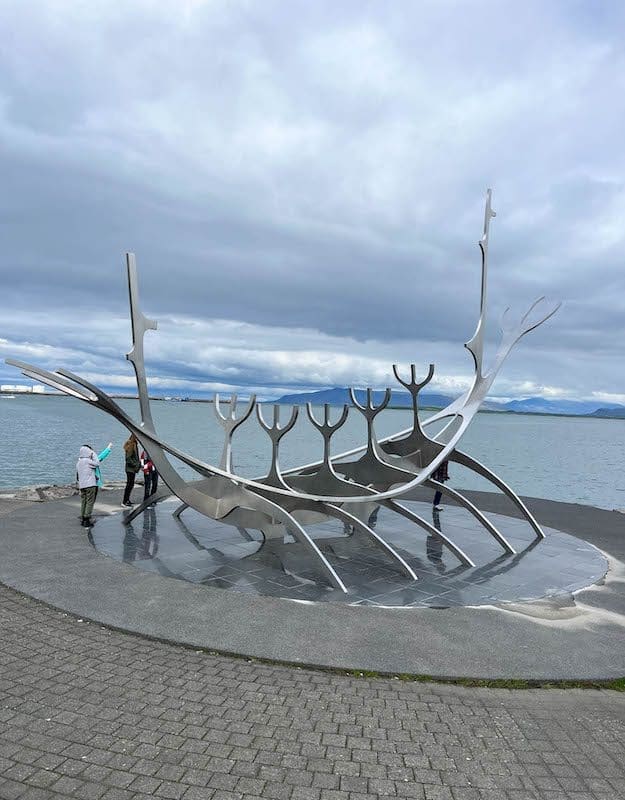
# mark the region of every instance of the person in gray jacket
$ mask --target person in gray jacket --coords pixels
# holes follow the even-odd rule
[[[84,445],[80,448],[79,457],[76,466],[78,484],[81,496],[81,525],[84,527],[90,527],[94,524],[90,518],[94,505],[97,492],[97,478],[96,471],[99,465],[99,460],[97,455],[90,445]]]

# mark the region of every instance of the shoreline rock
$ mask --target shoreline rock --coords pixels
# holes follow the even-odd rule
[[[63,485],[45,484],[31,485],[13,488],[0,489],[0,500],[10,500],[32,502],[43,502],[61,499],[78,495],[79,491],[75,483]],[[125,481],[107,481],[103,484],[102,491],[122,490],[125,486]],[[142,485],[142,481],[136,481],[136,485]]]
[[[74,483],[62,485],[37,484],[13,488],[0,488],[0,501],[45,502],[71,497],[79,494],[78,486]],[[103,491],[122,491],[125,487],[125,481],[105,481],[102,488]],[[625,508],[612,508],[612,512],[625,515]],[[143,486],[143,479],[138,479],[135,483],[136,487]],[[599,509],[609,511],[611,509]]]

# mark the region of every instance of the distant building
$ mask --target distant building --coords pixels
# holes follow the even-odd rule
[[[10,384],[0,385],[0,392],[6,393],[19,394],[31,393],[34,394],[45,394],[45,387],[39,383],[32,386],[17,384],[14,385]]]

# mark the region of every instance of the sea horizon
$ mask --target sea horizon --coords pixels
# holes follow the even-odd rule
[[[582,413],[578,412],[499,408],[492,407],[497,401],[486,397],[486,401],[491,403],[491,407],[481,407],[478,413],[484,414],[561,417],[624,420],[625,405],[603,405],[597,402],[597,409],[620,412],[612,414],[607,413],[598,415],[593,412]],[[221,404],[229,405],[232,392],[222,393],[217,391],[212,397],[163,395],[149,395],[150,402],[176,402],[214,404],[216,394],[219,394]],[[323,406],[326,401],[308,401],[309,395],[316,392],[301,392],[287,397],[301,396],[301,403],[281,398],[265,398],[257,396],[257,402],[263,404],[294,405],[304,405],[309,402],[314,406]],[[73,399],[63,393],[51,391],[44,392],[0,390],[0,397],[9,397],[13,399],[38,397]],[[111,398],[138,401],[138,394],[107,392]],[[437,411],[445,408],[446,404],[425,403],[419,404],[420,411],[431,410]],[[386,406],[390,410],[405,410],[408,405],[391,402]],[[236,392],[238,402],[246,401],[255,393]],[[345,403],[338,401],[330,401],[326,403],[332,407],[342,407]],[[533,396],[525,398],[519,397],[515,401],[531,400]],[[450,402],[460,395],[450,396],[446,399]],[[365,388],[357,388],[356,392],[364,392]]]

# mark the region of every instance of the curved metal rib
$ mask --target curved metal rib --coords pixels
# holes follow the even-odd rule
[[[341,492],[345,495],[345,503],[349,506],[349,496],[363,492],[369,494],[373,502],[377,501],[376,493],[372,488],[345,480],[335,472],[330,456],[331,437],[339,429],[347,417],[348,407],[344,406],[343,411],[338,421],[333,424],[329,422],[329,406],[325,403],[324,412],[324,423],[320,422],[315,418],[309,403],[307,410],[312,423],[322,433],[324,440],[324,463],[316,473],[294,477],[292,481],[296,490],[305,487],[308,491]],[[374,530],[346,508],[331,504],[324,504],[327,514],[332,514],[366,535],[401,564],[402,569],[415,581],[418,577],[401,556]],[[449,542],[450,549],[469,564],[473,564],[453,543]],[[399,504],[389,501],[383,504],[392,511],[405,510]],[[407,512],[409,518],[421,524],[421,519]],[[429,530],[431,526],[424,522],[424,526]],[[430,531],[438,533],[435,528]],[[441,537],[446,541],[446,537]]]
[[[443,494],[453,498],[460,505],[468,510],[500,544],[504,550],[511,554],[516,554],[516,550],[512,546],[500,532],[476,506],[458,491],[446,486],[445,484],[428,478],[425,485],[435,489]]]
[[[159,502],[161,502],[171,497],[171,492],[164,492],[160,491],[155,495],[151,495],[145,500],[131,510],[123,512],[123,520],[125,525],[131,524],[133,520],[151,506]]]
[[[545,534],[540,525],[519,496],[500,478],[483,464],[464,452],[455,450],[449,459],[473,471],[486,479],[502,491],[518,508],[536,533],[536,538],[545,539]]]
[[[333,516],[345,523],[349,524],[373,541],[378,547],[382,548],[385,552],[399,567],[400,571],[407,575],[410,579],[414,581],[418,580],[417,575],[400,554],[389,544],[383,539],[369,526],[357,517],[340,507],[330,504],[320,504],[321,509],[330,516]]]
[[[57,390],[90,404],[95,404],[98,398],[91,392],[85,389],[81,386],[77,386],[64,379],[59,373],[50,373],[28,364],[14,359],[6,359],[6,363],[19,369],[23,375],[37,381],[42,382]]]
[[[292,515],[276,503],[260,495],[257,495],[265,510],[272,510],[275,518],[284,522],[289,531],[314,557],[316,561],[320,563],[323,571],[326,575],[333,586],[343,592],[347,594],[347,589],[337,573],[318,547],[303,527]]]
[[[475,567],[475,562],[457,545],[437,528],[415,513],[398,502],[393,500],[382,501],[382,505],[399,514],[424,529],[431,535],[435,536],[442,541],[453,554],[465,565],[469,567]]]

